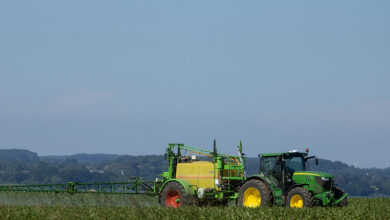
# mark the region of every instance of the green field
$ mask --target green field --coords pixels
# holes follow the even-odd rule
[[[91,194],[78,194],[34,193],[12,192],[0,192],[0,219],[107,219],[390,219],[390,199],[380,198],[353,198],[349,200],[349,206],[345,208],[328,208],[318,207],[307,209],[295,209],[280,207],[269,207],[254,209],[238,208],[231,204],[227,207],[187,207],[178,209],[164,208],[159,206],[156,198],[145,196],[113,195]]]

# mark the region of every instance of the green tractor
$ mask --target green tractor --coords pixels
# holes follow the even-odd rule
[[[292,151],[283,153],[276,153],[260,154],[260,169],[259,174],[253,175],[246,179],[239,191],[237,205],[243,207],[255,207],[277,205],[297,208],[317,206],[347,206],[347,194],[341,189],[334,184],[334,177],[330,174],[320,172],[308,171],[308,160],[315,159],[315,164],[318,165],[318,159],[314,156],[308,156],[308,148],[305,152]]]

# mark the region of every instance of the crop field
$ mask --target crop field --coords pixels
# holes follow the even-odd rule
[[[12,192],[0,192],[0,219],[107,219],[212,219],[390,219],[390,198],[353,198],[349,200],[349,206],[345,208],[339,208],[335,207],[329,208],[320,207],[299,209],[294,209],[282,207],[268,207],[255,209],[241,208],[235,207],[234,204],[229,204],[229,207],[185,207],[177,209],[159,207],[156,197],[140,196],[97,194],[74,194],[74,195],[58,193],[34,193]]]

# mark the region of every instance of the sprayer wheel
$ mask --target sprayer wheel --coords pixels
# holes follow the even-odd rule
[[[175,181],[173,181],[167,183],[162,190],[160,194],[160,198],[159,201],[162,206],[176,208],[189,205],[190,203],[189,199],[185,190],[181,184]]]

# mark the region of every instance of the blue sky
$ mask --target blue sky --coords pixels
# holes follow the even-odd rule
[[[309,147],[312,153],[322,158],[341,161],[360,167],[385,167],[390,151],[390,26],[389,1],[137,1],[0,1],[0,147],[29,149],[43,155],[85,153],[146,154],[162,154],[168,142],[182,142],[190,146],[211,147],[214,137],[221,151],[235,154],[234,147],[241,138],[247,155],[255,156],[259,153],[284,151]]]

